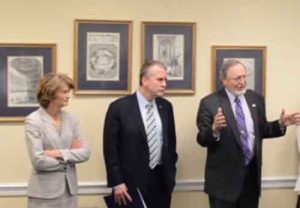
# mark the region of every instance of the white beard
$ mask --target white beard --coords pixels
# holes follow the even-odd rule
[[[235,96],[240,96],[245,94],[247,90],[246,88],[240,91],[235,91],[237,90],[230,92]]]

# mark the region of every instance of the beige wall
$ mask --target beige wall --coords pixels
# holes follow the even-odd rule
[[[68,74],[73,77],[73,57],[74,19],[125,20],[133,20],[132,71],[132,91],[138,87],[138,72],[140,65],[140,35],[141,21],[181,21],[197,23],[196,59],[196,93],[192,96],[172,96],[168,97],[174,106],[178,139],[178,147],[179,159],[177,180],[196,180],[203,179],[203,175],[205,156],[205,150],[196,144],[195,138],[197,131],[195,124],[196,115],[199,101],[202,97],[211,92],[210,50],[212,45],[258,45],[267,47],[266,92],[267,116],[271,119],[277,119],[282,108],[290,112],[300,110],[299,81],[300,72],[299,68],[300,30],[300,2],[296,0],[262,0],[258,1],[230,0],[156,0],[149,1],[141,0],[53,0],[49,1],[41,0],[26,1],[22,0],[0,0],[1,7],[0,22],[1,27],[0,38],[0,43],[56,43],[58,48],[57,55],[57,70]],[[81,120],[82,128],[93,151],[90,161],[79,166],[79,179],[83,182],[105,182],[105,172],[102,151],[102,130],[104,117],[108,104],[118,96],[74,96],[68,109],[72,112],[76,113]],[[0,184],[21,183],[27,182],[30,171],[30,166],[24,142],[24,127],[22,122],[0,122],[0,157],[2,161],[0,176]],[[296,177],[297,169],[297,156],[295,142],[295,127],[290,127],[284,139],[264,141],[263,177]],[[261,207],[265,208],[284,207],[293,207],[296,196],[290,187],[288,190],[282,189],[265,190],[262,196]],[[201,192],[175,192],[173,207],[194,207],[196,202],[203,207],[208,207],[205,195]],[[26,198],[22,197],[1,197],[0,202],[0,207],[25,207]],[[102,201],[96,196],[80,196],[82,206],[96,206],[103,207]],[[278,196],[282,199],[278,203],[274,199]]]

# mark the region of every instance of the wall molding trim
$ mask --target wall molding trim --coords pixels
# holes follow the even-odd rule
[[[263,177],[262,180],[262,189],[278,189],[282,188],[293,189],[296,182],[296,177]],[[106,187],[106,182],[95,181],[93,182],[79,182],[79,195],[101,195],[111,193],[110,189]],[[21,197],[19,196],[26,197],[27,183],[0,183],[0,197],[6,196],[15,197]],[[204,179],[200,180],[178,180],[175,187],[175,192],[203,191],[204,187]]]

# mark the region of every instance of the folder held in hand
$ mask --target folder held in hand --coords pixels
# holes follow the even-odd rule
[[[120,205],[115,202],[114,196],[113,194],[107,195],[103,197],[106,204],[108,208],[147,208],[146,204],[145,203],[141,193],[139,189],[138,188],[132,192],[129,192],[130,195],[132,199],[132,202],[127,201],[127,205]]]

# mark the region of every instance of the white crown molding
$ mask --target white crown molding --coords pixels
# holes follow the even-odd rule
[[[284,188],[293,189],[296,182],[296,177],[267,177],[262,179],[262,189],[277,189]],[[79,194],[82,195],[96,195],[94,194],[101,195],[111,193],[111,189],[106,187],[106,182],[93,181],[95,182],[79,182]],[[27,183],[0,183],[0,197],[7,196],[26,196]],[[204,187],[204,179],[200,180],[181,180],[177,181],[174,192],[203,191]]]

